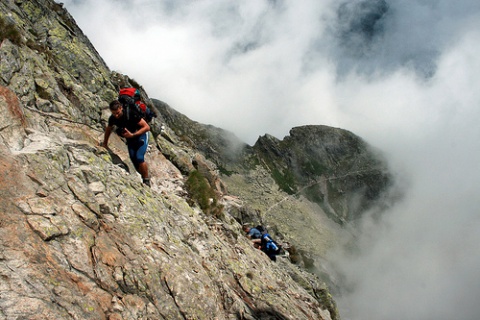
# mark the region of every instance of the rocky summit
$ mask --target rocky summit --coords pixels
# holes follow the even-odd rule
[[[64,7],[51,0],[5,0],[0,3],[0,236],[0,319],[336,319],[340,318],[322,272],[318,272],[319,260],[343,237],[342,223],[359,217],[373,207],[387,189],[390,179],[384,161],[359,138],[345,130],[316,126],[294,128],[284,141],[265,135],[253,146],[247,145],[225,130],[196,123],[159,100],[151,99],[140,84],[127,76],[111,71]],[[109,114],[108,103],[117,97],[118,88],[132,85],[140,89],[143,99],[158,115],[152,124],[152,137],[147,155],[151,178],[151,188],[144,185],[129,159],[124,140],[113,134],[108,149],[99,146]],[[285,249],[274,263],[245,237],[241,225],[246,222],[264,224]]]

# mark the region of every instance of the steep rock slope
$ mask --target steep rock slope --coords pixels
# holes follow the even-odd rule
[[[213,164],[187,145],[169,128],[159,129],[160,124],[154,124],[156,135],[147,157],[153,178],[153,188],[144,187],[131,165],[122,141],[113,135],[109,151],[99,146],[109,101],[115,97],[119,79],[125,84],[130,80],[110,71],[68,13],[60,5],[48,0],[8,0],[0,2],[0,17],[2,25],[0,52],[0,207],[0,275],[0,317],[7,319],[335,319],[339,316],[326,288],[316,277],[301,270],[283,258],[274,264],[244,237],[237,221],[231,216],[242,207],[229,198]],[[199,171],[215,193],[214,208],[201,208],[185,187],[185,177]]]
[[[172,108],[168,104],[157,99],[152,99],[153,104],[160,112],[162,122],[166,124],[185,145],[191,148],[199,151],[215,164],[221,171],[227,172],[235,169],[238,164],[252,149],[232,133],[226,130],[209,125],[202,124],[192,120],[186,116]]]

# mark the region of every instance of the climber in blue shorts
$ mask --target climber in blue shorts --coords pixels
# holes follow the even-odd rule
[[[115,127],[116,127],[115,132],[120,136],[125,138],[127,145],[130,158],[136,169],[141,174],[143,181],[143,183],[150,186],[150,181],[147,163],[145,161],[145,153],[147,151],[150,127],[140,114],[135,113],[134,110],[125,111],[122,105],[118,100],[115,100],[110,103],[109,107],[112,114],[109,118],[107,127],[106,127],[104,139],[102,146],[107,148],[109,138]]]

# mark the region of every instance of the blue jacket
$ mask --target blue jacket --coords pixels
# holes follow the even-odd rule
[[[262,235],[262,234],[258,229],[254,228],[250,228],[250,231],[246,234],[252,239],[261,239]]]

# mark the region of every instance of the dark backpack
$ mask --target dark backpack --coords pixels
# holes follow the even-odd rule
[[[266,231],[266,229],[261,225],[259,225],[254,228],[257,229],[259,232],[260,230],[260,233],[264,234]]]
[[[152,119],[157,116],[146,104],[141,101],[140,91],[138,89],[131,87],[128,88],[124,88],[120,89],[119,93],[118,100],[122,105],[126,111],[127,116],[129,118],[130,112],[134,112],[142,117],[148,124]]]

